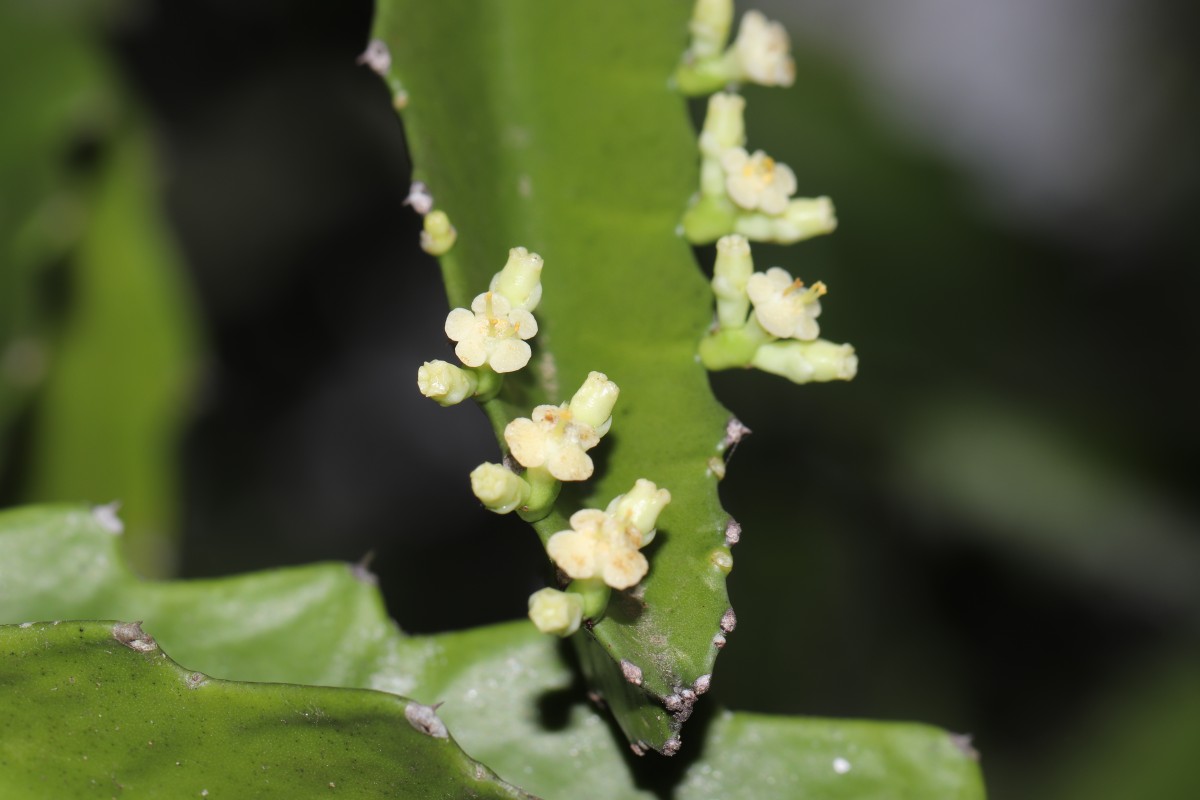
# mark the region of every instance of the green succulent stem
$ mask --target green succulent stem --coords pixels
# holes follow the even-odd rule
[[[611,588],[600,578],[574,579],[567,587],[566,592],[580,594],[584,602],[583,617],[596,622],[604,616],[611,594]]]
[[[738,74],[732,53],[728,52],[719,56],[695,60],[690,63],[681,64],[673,77],[675,88],[683,94],[690,96],[700,96],[720,91],[738,79]]]
[[[503,376],[486,366],[475,368],[468,368],[476,375],[477,385],[474,396],[478,402],[485,403],[496,397],[505,382]]]
[[[529,499],[525,506],[518,510],[518,515],[528,522],[535,522],[544,518],[551,512],[562,486],[561,482],[554,478],[545,467],[531,467],[526,470],[523,477],[530,487],[531,491]]]

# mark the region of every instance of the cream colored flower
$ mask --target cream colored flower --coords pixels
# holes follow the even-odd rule
[[[647,573],[649,564],[638,548],[639,543],[631,533],[631,527],[612,515],[595,509],[584,509],[573,514],[570,519],[571,530],[556,532],[547,543],[547,551],[553,561],[572,579],[600,578],[613,589],[625,589],[637,584]]]
[[[819,334],[819,327],[816,320],[822,311],[818,298],[826,293],[826,286],[819,281],[807,290],[799,279],[794,280],[786,270],[774,266],[765,273],[754,273],[747,282],[747,292],[754,307],[755,317],[764,330],[777,337],[798,339],[803,341],[814,340]]]
[[[536,320],[527,310],[513,308],[505,296],[492,292],[487,292],[476,296],[470,310],[459,308],[452,310],[446,319],[445,332],[450,339],[456,342],[455,353],[465,365],[478,368],[486,363],[497,373],[509,373],[524,367],[530,359],[531,349],[525,340],[532,338],[538,331]]]
[[[725,173],[726,191],[736,204],[747,210],[761,210],[767,214],[781,214],[787,210],[790,197],[797,191],[797,182],[794,172],[787,165],[777,162],[760,150],[751,155],[742,147],[727,149],[721,156],[721,166]]]
[[[778,22],[768,20],[760,11],[748,11],[742,18],[737,37],[732,46],[740,70],[747,79],[764,86],[791,86],[795,77],[795,65],[790,53],[790,41],[786,29]]]
[[[585,453],[599,442],[600,436],[592,425],[575,420],[569,406],[540,405],[533,410],[532,419],[519,418],[506,425],[504,436],[512,455],[519,463],[528,468],[545,467],[553,477],[561,481],[576,481],[588,479],[594,470],[592,459]]]
[[[545,588],[531,595],[528,602],[528,615],[540,632],[565,637],[570,635],[578,629],[581,623],[584,603],[581,595],[571,592],[564,592],[551,588]]]

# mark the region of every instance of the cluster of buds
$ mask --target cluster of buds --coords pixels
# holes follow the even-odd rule
[[[808,286],[778,266],[755,273],[749,244],[745,237],[734,234],[718,240],[712,287],[717,303],[717,324],[700,343],[700,360],[711,370],[739,367],[755,367],[799,383],[852,379],[857,371],[857,357],[851,345],[834,343],[819,338],[820,299],[828,291],[821,281]]]
[[[526,519],[537,520],[547,514],[563,481],[581,481],[592,477],[594,465],[587,451],[595,447],[611,427],[613,409],[619,395],[619,387],[602,373],[593,371],[568,403],[560,405],[538,405],[529,417],[512,420],[504,429],[504,438],[513,460],[525,469],[521,476],[500,464],[484,463],[471,473],[472,488],[477,498],[489,509],[498,513],[508,513],[518,509]]]
[[[604,612],[611,589],[627,589],[637,584],[648,573],[649,563],[640,550],[654,540],[658,516],[671,499],[670,492],[645,479],[639,479],[630,491],[613,499],[605,510],[583,509],[570,516],[570,529],[554,533],[547,542],[547,551],[552,560],[572,581],[565,591],[544,589],[529,597],[529,617],[542,632],[566,636],[577,630],[583,618],[596,618]]]
[[[794,198],[798,187],[795,174],[791,168],[759,150],[752,153],[747,150],[744,119],[745,101],[739,94],[717,93],[710,98],[703,129],[700,135],[701,175],[700,191],[683,218],[683,232],[695,244],[709,243],[726,234],[737,233],[754,240],[789,244],[833,231],[837,225],[833,207],[828,197]]]
[[[540,301],[542,290],[540,279],[543,263],[540,256],[521,247],[510,249],[508,262],[492,279],[488,290],[473,299],[470,309],[457,308],[450,311],[445,323],[445,334],[456,343],[455,353],[465,368],[440,360],[427,362],[418,370],[418,385],[422,393],[444,406],[454,405],[472,396],[486,401],[499,390],[501,375],[518,370],[528,365],[532,352],[528,342],[539,330],[532,312]],[[437,211],[426,216],[427,222]]]
[[[747,82],[765,86],[791,86],[795,78],[795,65],[790,53],[790,39],[781,23],[770,21],[760,12],[752,10],[743,15],[736,38],[729,44],[729,39],[734,15],[733,0],[698,0],[690,23],[691,45],[685,53],[674,77],[677,86],[684,94],[699,95],[715,91],[727,85]]]

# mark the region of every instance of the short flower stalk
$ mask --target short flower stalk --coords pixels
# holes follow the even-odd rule
[[[857,358],[852,346],[819,339],[820,298],[828,292],[821,281],[808,286],[778,266],[755,273],[749,244],[744,237],[734,234],[718,240],[712,285],[717,304],[717,323],[700,342],[698,352],[702,363],[710,370],[753,367],[785,377],[797,384],[852,379],[857,371]]]
[[[699,138],[701,161],[700,190],[685,213],[682,222],[683,233],[693,244],[707,244],[733,232],[753,240],[789,244],[833,231],[837,226],[832,202],[826,197],[794,198],[798,185],[794,170],[760,150],[751,152],[745,148],[744,99],[734,93],[717,93],[710,98],[704,126]]]

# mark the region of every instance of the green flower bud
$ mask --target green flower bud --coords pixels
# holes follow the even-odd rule
[[[739,95],[730,93],[718,92],[710,98],[704,123],[699,142],[702,155],[719,159],[723,152],[731,148],[743,147],[746,140],[744,117],[745,100]]]
[[[572,398],[568,405],[572,417],[575,421],[594,427],[599,436],[605,435],[611,425],[611,414],[620,392],[619,387],[603,373],[592,371],[585,382]]]
[[[489,289],[504,296],[515,308],[533,311],[540,301],[542,294],[540,276],[543,266],[543,260],[539,254],[529,252],[525,247],[510,248],[508,261],[502,270],[493,277]]]
[[[739,215],[734,226],[735,231],[754,241],[767,241],[783,244],[789,244],[832,232],[837,228],[837,222],[833,204],[828,197],[792,199],[780,216],[757,213]]]
[[[529,599],[529,618],[542,633],[566,637],[577,631],[582,620],[584,601],[579,594],[562,592],[552,588],[545,588],[531,595]]]
[[[424,229],[421,233],[420,240],[422,249],[432,255],[439,256],[444,254],[452,248],[457,238],[457,233],[445,212],[436,209],[424,217]]]
[[[753,356],[752,365],[764,371],[785,377],[797,384],[851,379],[856,375],[858,362],[853,346],[846,344],[841,345],[819,339],[811,342],[793,341],[779,341],[762,345]]]
[[[655,526],[659,515],[663,509],[671,500],[671,493],[665,489],[659,489],[654,482],[644,479],[638,479],[633,489],[613,499],[605,511],[625,525],[636,530],[640,536],[639,548],[650,544],[656,533]]]
[[[423,395],[434,400],[443,406],[454,405],[475,394],[478,386],[477,376],[474,372],[462,369],[445,361],[435,360],[424,364],[418,371],[418,386]]]
[[[527,502],[531,493],[531,488],[525,480],[503,466],[495,463],[483,463],[470,473],[472,491],[484,506],[495,513],[502,514],[510,513]]]
[[[745,237],[738,235],[731,235],[720,238],[716,246],[717,252],[712,283],[713,291],[717,299],[717,314],[721,328],[740,328],[746,323],[750,302],[746,289],[747,284],[753,272],[753,263],[750,246]]]
[[[689,26],[692,37],[692,41],[688,56],[695,60],[702,60],[720,55],[728,42],[734,11],[732,0],[697,0]]]

